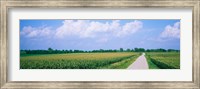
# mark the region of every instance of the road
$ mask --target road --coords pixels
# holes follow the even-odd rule
[[[131,64],[128,68],[129,69],[149,69],[148,66],[147,59],[145,57],[145,53],[141,53],[143,54],[137,58],[136,61]]]

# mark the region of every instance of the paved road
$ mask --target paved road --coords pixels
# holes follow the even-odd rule
[[[148,66],[148,65],[147,61],[145,57],[145,53],[144,53],[136,59],[136,61],[131,64],[128,68],[129,69],[149,69]]]

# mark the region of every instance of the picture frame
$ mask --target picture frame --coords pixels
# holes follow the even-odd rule
[[[199,19],[200,13],[200,1],[198,0],[143,0],[113,0],[115,1],[109,0],[85,0],[87,1],[79,0],[74,1],[72,0],[30,0],[32,1],[26,0],[1,0],[0,3],[0,8],[1,6],[0,13],[0,27],[0,71],[1,89],[18,88],[22,88],[26,89],[33,88],[39,89],[38,88],[72,88],[123,88],[121,89],[129,88],[142,88],[140,89],[149,88],[153,89],[156,88],[168,88],[170,89],[174,88],[178,88],[183,89],[181,88],[194,89],[200,89],[200,73],[199,75],[200,69],[200,34],[199,36],[200,32],[199,26],[200,18]],[[8,74],[9,76],[8,69],[9,48],[8,29],[8,14],[9,16],[8,10],[11,8],[19,8],[17,7],[26,8],[78,8],[76,7],[85,8],[89,7],[98,8],[113,8],[117,7],[122,8],[136,8],[140,7],[149,8],[155,7],[153,8],[188,8],[188,7],[192,8],[192,23],[193,21],[192,29],[193,27],[192,32],[193,36],[192,37],[192,52],[193,50],[192,57],[193,57],[192,61],[192,65],[193,69],[192,72],[192,82],[182,81],[63,81],[65,82],[59,81],[8,81]]]

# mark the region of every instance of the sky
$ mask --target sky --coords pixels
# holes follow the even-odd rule
[[[51,48],[61,50],[71,50],[69,49],[76,50],[74,49],[81,50],[86,50],[109,49],[117,49],[121,48],[128,49],[126,48],[132,49],[136,48],[155,49],[159,48],[168,49],[180,49],[180,20],[140,20],[128,19],[110,20],[106,19],[102,20],[57,20],[50,19],[52,20],[20,20],[20,49],[25,50],[29,49],[31,50],[46,49]]]

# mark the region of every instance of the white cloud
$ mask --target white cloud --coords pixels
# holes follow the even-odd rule
[[[64,22],[63,20],[63,25],[57,28],[55,33],[55,37],[58,38],[62,38],[66,36],[75,35],[80,35],[82,32],[83,34],[83,32],[88,26],[88,21],[82,20],[76,20],[78,21],[72,20],[65,20]]]
[[[180,22],[176,22],[176,24],[175,22],[173,26],[169,25],[166,26],[164,31],[162,32],[160,36],[162,37],[160,38],[180,38]]]
[[[136,32],[143,27],[143,26],[142,22],[136,20],[132,22],[127,23],[124,25],[120,25],[120,21],[118,20],[114,20],[111,22],[100,22],[96,21],[82,20],[65,20],[63,23],[63,25],[57,29],[56,30],[55,37],[60,38],[64,38],[64,37],[72,35],[77,36],[81,38],[96,37],[104,35],[110,35],[117,36],[119,37],[124,36],[135,33]]]
[[[143,27],[143,23],[139,21],[135,20],[134,22],[127,23],[123,26],[121,30],[119,31],[118,32],[117,36],[123,36],[135,33],[136,32]]]
[[[51,27],[44,27],[44,26],[36,28],[35,27],[27,26],[28,27],[24,27],[20,33],[22,36],[33,38],[33,37],[37,37],[48,36],[52,34],[53,33],[51,29]]]
[[[122,37],[127,36],[131,34],[133,34],[143,27],[143,26],[142,22],[137,20],[123,24],[120,23],[120,20],[116,20],[105,22],[103,22],[95,20],[65,20],[61,26],[55,29],[51,29],[51,27],[43,26],[39,27],[35,27],[27,26],[22,29],[20,33],[23,36],[31,38],[48,37],[52,37],[58,39],[65,39],[71,36],[71,37],[86,38],[96,38],[96,41],[101,43],[106,42],[113,37]]]

